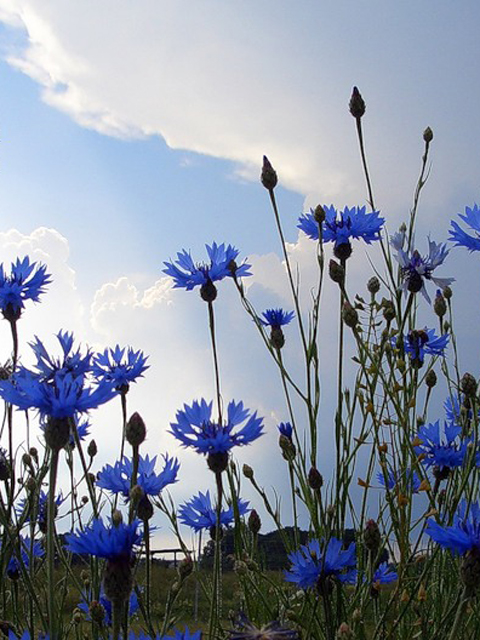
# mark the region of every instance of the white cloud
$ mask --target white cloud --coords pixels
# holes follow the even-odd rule
[[[412,14],[412,2],[389,8],[375,1],[360,11],[354,2],[343,2],[330,9],[311,3],[247,2],[143,0],[135,3],[85,0],[35,2],[31,0],[0,0],[0,19],[25,31],[25,45],[10,52],[9,61],[42,85],[44,101],[67,113],[81,125],[119,137],[163,136],[168,145],[236,161],[238,174],[257,179],[260,157],[266,152],[278,170],[283,184],[322,201],[354,204],[363,198],[365,192],[355,141],[354,123],[346,108],[353,82],[360,83],[367,93],[367,144],[376,181],[377,200],[385,206],[404,206],[406,189],[410,194],[421,152],[420,134],[430,117],[439,128],[445,156],[435,167],[437,196],[432,205],[442,202],[446,192],[451,194],[457,185],[474,184],[474,172],[468,169],[475,153],[462,94],[473,91],[468,83],[472,44],[467,36],[473,21],[458,25],[465,35],[461,52],[444,33],[452,28],[451,10],[446,7],[429,17],[430,37],[426,51],[421,15]],[[373,40],[358,37],[373,15],[382,21],[382,29]],[[466,70],[459,75],[454,64],[439,65],[445,57]],[[450,158],[462,152],[462,171]],[[411,66],[417,55],[423,64]],[[452,119],[453,111],[464,116]],[[437,73],[442,67],[442,83]],[[408,33],[408,52],[404,43]]]

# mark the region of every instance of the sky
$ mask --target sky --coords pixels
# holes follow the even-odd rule
[[[115,0],[0,0],[0,253],[3,263],[26,254],[47,264],[54,281],[42,303],[30,308],[21,322],[22,349],[28,359],[27,342],[35,333],[54,349],[57,330],[72,329],[79,341],[98,350],[119,343],[149,353],[150,370],[129,394],[129,410],[142,413],[150,430],[145,448],[151,456],[168,452],[182,459],[181,481],[171,491],[178,503],[213,485],[203,460],[190,451],[181,451],[167,429],[179,408],[197,398],[213,398],[213,378],[206,309],[196,292],[176,291],[162,271],[163,263],[185,247],[199,261],[205,260],[205,243],[232,242],[253,266],[247,289],[258,308],[291,307],[279,244],[266,192],[258,181],[263,154],[267,154],[280,176],[277,194],[290,254],[300,269],[305,300],[315,265],[311,242],[296,229],[298,215],[317,204],[365,205],[366,195],[354,125],[347,106],[353,86],[357,84],[367,104],[364,128],[376,203],[392,232],[408,217],[423,150],[422,131],[429,125],[434,131],[429,179],[421,203],[417,241],[421,252],[426,250],[426,234],[445,242],[451,218],[478,200],[480,156],[478,38],[480,7],[475,1],[407,0],[401,3],[379,0],[306,1],[139,0],[134,3]],[[255,445],[239,452],[238,459],[252,464],[263,486],[286,488],[286,470],[278,461],[275,424],[287,418],[277,374],[232,288],[223,282],[216,309],[224,401],[234,398],[264,416],[267,434]],[[459,330],[466,368],[478,375],[479,257],[453,249],[442,275],[455,275]],[[329,345],[336,334],[337,291],[327,283],[324,302],[324,375],[326,425],[332,412],[327,398],[336,356]],[[120,420],[120,406],[111,406],[92,417],[92,433],[100,448],[96,470],[119,454],[111,434]],[[352,258],[352,290],[363,292],[371,272],[363,245],[359,244]],[[285,352],[293,371],[299,371],[298,341],[293,329]],[[319,462],[325,475],[330,474],[331,434],[327,431]],[[10,356],[8,325],[0,326],[2,362]],[[159,537],[169,541],[168,526],[164,522]]]

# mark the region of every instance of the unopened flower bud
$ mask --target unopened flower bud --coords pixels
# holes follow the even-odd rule
[[[248,574],[248,569],[247,565],[244,561],[240,560],[236,560],[234,564],[234,571],[237,575],[242,576],[247,576]]]
[[[435,314],[440,318],[444,316],[447,310],[446,300],[444,296],[439,289],[436,294],[433,306]]]
[[[29,449],[29,453],[30,455],[37,464],[38,462],[38,451],[36,447],[32,447]]]
[[[450,286],[449,287],[448,285],[444,287],[442,292],[444,297],[447,301],[451,299],[453,294],[453,292]]]
[[[358,313],[356,310],[349,302],[345,301],[343,305],[342,312],[342,318],[345,324],[352,329],[355,328],[359,321]]]
[[[94,458],[97,454],[98,450],[96,443],[94,439],[92,439],[89,444],[87,450],[87,454],[88,454],[90,458]]]
[[[335,261],[336,260],[331,259],[329,263],[329,275],[332,281],[336,282],[338,284],[343,285],[345,278],[345,268]]]
[[[134,507],[136,507],[144,496],[144,491],[142,487],[140,485],[136,484],[130,490],[129,494],[130,500]]]
[[[382,301],[381,306],[383,310],[383,316],[385,320],[389,323],[395,318],[395,308],[393,302],[390,300],[383,298]]]
[[[88,571],[86,570],[82,570],[80,574],[80,577],[83,582],[91,577]]]
[[[248,528],[254,535],[258,534],[261,528],[261,520],[256,510],[254,509],[250,512],[247,523]]]
[[[428,127],[424,130],[423,134],[423,138],[426,143],[430,143],[433,139],[433,132],[431,128],[429,127]]]
[[[72,622],[76,625],[80,624],[84,619],[84,617],[82,613],[79,609],[75,609],[75,610],[72,617]]]
[[[462,392],[468,397],[472,397],[475,395],[477,387],[477,383],[473,375],[467,372],[463,376],[460,383],[460,387]]]
[[[132,447],[137,447],[141,445],[145,439],[146,435],[146,427],[144,422],[138,412],[135,412],[130,418],[127,423],[126,428],[126,438],[129,443]]]
[[[351,114],[354,118],[358,119],[362,118],[365,112],[366,108],[365,103],[356,85],[353,89],[349,104],[349,110]]]
[[[90,603],[89,609],[89,613],[92,621],[98,624],[102,623],[105,617],[105,610],[101,603],[95,600]]]
[[[82,504],[87,504],[89,501],[89,497],[85,495],[83,496],[82,496],[81,500]]]
[[[295,458],[296,454],[296,450],[295,446],[290,438],[289,438],[282,433],[279,437],[279,445],[282,451],[282,455],[285,460],[291,461]]]
[[[123,522],[123,518],[121,513],[119,510],[115,509],[112,513],[112,523],[115,527],[119,527],[122,523]]]
[[[270,191],[274,189],[277,184],[278,180],[277,175],[271,164],[266,156],[263,156],[263,163],[261,175],[261,181],[263,186]]]
[[[10,475],[10,469],[6,454],[4,450],[0,448],[0,481],[4,481],[8,479]]]
[[[251,480],[254,476],[254,472],[252,468],[247,464],[244,464],[242,470],[243,474],[246,478]]]
[[[36,490],[37,485],[36,480],[32,477],[30,476],[27,481],[25,486],[26,486],[27,491],[28,491],[32,493]]]
[[[192,559],[189,555],[180,561],[177,570],[179,577],[182,582],[192,573],[194,568],[194,564]]]
[[[373,555],[377,555],[381,542],[381,536],[380,531],[378,525],[375,520],[369,519],[366,524],[363,536],[365,546]]]
[[[308,474],[308,483],[311,489],[316,490],[320,490],[323,485],[323,477],[316,467],[311,467]]]
[[[433,388],[437,383],[437,377],[435,371],[432,369],[430,369],[427,374],[425,378],[425,382],[428,388]]]
[[[317,205],[313,213],[313,216],[316,222],[320,225],[324,222],[326,218],[326,214],[324,209],[321,205]]]
[[[380,282],[379,280],[375,275],[368,280],[367,287],[368,291],[373,295],[377,293],[380,289]]]

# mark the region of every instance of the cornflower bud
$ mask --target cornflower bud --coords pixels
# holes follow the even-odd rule
[[[381,304],[381,306],[383,310],[383,316],[385,320],[389,323],[395,318],[395,308],[393,302],[390,300],[383,298]]]
[[[90,458],[94,458],[97,454],[98,450],[96,443],[94,439],[92,439],[89,444],[87,450],[87,454],[88,454]]]
[[[188,555],[183,559],[182,559],[177,568],[177,571],[181,582],[190,576],[194,568],[194,564],[192,558]]]
[[[87,504],[89,500],[88,496],[84,495],[85,496],[82,496],[81,500],[82,504]]]
[[[144,496],[144,491],[142,487],[140,485],[136,484],[130,490],[129,494],[130,500],[134,507],[136,507]]]
[[[447,310],[447,307],[444,295],[442,293],[439,289],[436,294],[433,306],[435,314],[440,318],[443,318]]]
[[[462,392],[468,397],[472,397],[475,395],[477,387],[477,383],[473,375],[467,372],[463,376],[460,383],[460,387]]]
[[[430,369],[427,374],[425,378],[425,382],[428,388],[433,388],[437,383],[437,377],[434,370]]]
[[[380,289],[380,282],[379,280],[375,275],[368,280],[367,287],[368,291],[373,295],[375,295]]]
[[[112,523],[115,527],[119,527],[122,523],[123,522],[123,518],[121,513],[119,510],[115,509],[112,513]]]
[[[317,205],[313,213],[315,221],[320,225],[324,222],[326,218],[326,214],[324,209],[321,205]]]
[[[137,447],[141,445],[145,439],[146,435],[146,427],[144,422],[138,412],[135,412],[130,418],[127,423],[126,428],[126,438],[129,443],[132,447]]]
[[[335,260],[331,259],[329,263],[329,275],[332,281],[340,285],[344,284],[345,276],[345,269],[338,263]]]
[[[248,519],[247,524],[250,531],[255,535],[260,531],[261,527],[261,520],[256,510],[254,508],[250,513]]]
[[[261,175],[261,180],[262,184],[267,190],[272,191],[277,184],[278,180],[277,175],[271,164],[266,156],[263,156],[263,163]]]
[[[0,481],[5,481],[9,478],[10,474],[10,469],[6,454],[4,450],[0,448]]]
[[[90,603],[89,611],[92,621],[98,624],[102,623],[105,617],[105,610],[101,603],[95,600]]]
[[[354,86],[350,100],[349,105],[349,110],[352,116],[358,120],[363,117],[366,107],[365,103],[357,87]]]
[[[447,301],[451,299],[453,295],[453,292],[450,286],[449,287],[448,285],[443,288],[443,295],[444,297]]]
[[[290,438],[289,438],[282,433],[279,437],[279,445],[282,451],[282,455],[285,460],[291,461],[295,458],[296,454],[296,449],[293,443]]]
[[[254,472],[252,468],[247,464],[244,464],[242,468],[243,475],[248,479],[252,480],[254,476]]]
[[[316,467],[311,467],[308,474],[308,483],[311,489],[316,490],[320,490],[323,485],[323,477]]]
[[[29,449],[29,453],[35,462],[38,464],[38,451],[36,447],[32,447]]]
[[[342,310],[342,317],[345,324],[352,329],[355,328],[359,321],[358,313],[354,307],[348,302],[344,302]]]
[[[431,128],[429,127],[428,127],[424,130],[423,135],[423,139],[426,143],[430,143],[433,139],[433,132]]]
[[[365,547],[370,551],[372,555],[377,555],[381,542],[381,536],[380,531],[378,525],[375,520],[369,519],[366,524],[363,536],[364,540]]]

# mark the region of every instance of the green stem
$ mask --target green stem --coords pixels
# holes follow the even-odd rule
[[[48,505],[47,559],[48,591],[48,610],[49,632],[51,640],[57,640],[58,635],[56,625],[56,609],[55,605],[56,599],[55,579],[54,572],[55,550],[55,489],[58,465],[58,458],[59,454],[58,450],[52,450],[52,455],[50,469]]]

